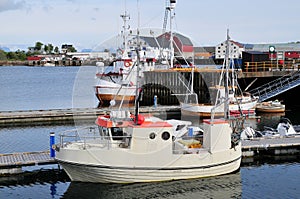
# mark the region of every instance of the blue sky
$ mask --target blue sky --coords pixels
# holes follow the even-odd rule
[[[110,38],[120,32],[122,22],[120,16],[126,7],[131,17],[130,26],[136,29],[138,15],[137,8],[139,4],[140,16],[140,26],[161,28],[163,23],[165,0],[138,0],[126,0],[15,0],[0,0],[0,16],[1,20],[0,43],[1,47],[7,44],[22,44],[34,46],[36,41],[40,41],[44,43],[51,43],[59,46],[64,43],[69,43],[81,48],[91,48]],[[176,8],[176,18],[174,24],[174,29],[188,36],[200,46],[215,45],[225,40],[226,36],[226,28],[230,29],[231,38],[242,43],[277,43],[295,41],[300,41],[299,11],[300,1],[290,0],[281,1],[276,0],[186,0],[178,0]]]

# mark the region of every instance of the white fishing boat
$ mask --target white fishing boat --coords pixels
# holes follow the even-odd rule
[[[242,114],[245,115],[251,115],[255,114],[255,109],[258,99],[250,96],[244,95],[242,96],[231,96],[229,99],[229,107],[230,115],[233,116],[238,116]],[[205,118],[210,117],[211,115],[212,110],[215,106],[211,104],[190,103],[184,102],[182,103],[181,104],[181,113],[184,115],[195,116],[199,116]],[[217,117],[224,116],[224,110],[223,112],[224,107],[218,107],[215,111],[215,116]],[[221,93],[224,93],[225,89],[224,87],[217,87],[218,91]],[[222,94],[221,95],[221,97],[225,97]]]
[[[61,143],[55,146],[56,150],[56,159],[66,172],[72,181],[92,182],[101,183],[126,183],[145,182],[164,181],[205,177],[227,174],[235,171],[239,169],[241,160],[241,146],[240,142],[234,142],[232,135],[233,131],[228,121],[219,119],[211,120],[205,120],[203,124],[203,135],[200,130],[197,135],[187,125],[182,126],[182,121],[164,121],[157,118],[145,118],[140,115],[137,123],[133,121],[133,117],[125,111],[113,112],[109,115],[99,116],[96,122],[98,126],[99,133],[92,132],[90,136],[75,136],[76,141],[70,142],[71,135],[61,135]],[[180,133],[175,131],[180,128]]]
[[[136,77],[142,80],[143,71],[149,71],[154,69],[156,60],[156,55],[153,48],[149,47],[142,47],[138,52],[141,58],[140,63],[140,73],[137,77],[136,73],[137,69],[136,63],[137,55],[135,50],[137,46],[137,43],[140,43],[137,36],[132,36],[133,41],[129,42],[128,39],[130,32],[127,27],[129,27],[127,23],[130,17],[125,10],[125,13],[121,17],[123,20],[123,30],[122,32],[123,44],[122,48],[118,49],[119,58],[112,62],[110,66],[104,67],[104,64],[97,62],[96,64],[99,69],[100,70],[96,73],[97,83],[95,86],[95,93],[100,103],[99,105],[109,105],[110,101],[114,100],[117,103],[123,101],[124,104],[133,105],[135,97],[135,87],[136,89],[135,81]],[[130,45],[128,43],[134,43]]]
[[[241,143],[239,138],[239,134],[241,130],[240,121],[231,120],[227,117],[220,119],[211,118],[203,121],[201,129],[192,125],[190,121],[172,120],[163,120],[156,117],[139,115],[139,100],[135,99],[135,113],[133,116],[130,112],[120,108],[112,111],[108,114],[97,116],[95,131],[88,131],[87,134],[82,134],[78,131],[73,132],[69,132],[60,135],[60,143],[53,146],[56,151],[56,159],[66,172],[72,181],[76,181],[102,183],[129,183],[144,182],[165,181],[206,177],[227,174],[235,171],[240,168],[241,158]],[[224,110],[228,111],[228,100],[223,100]],[[177,1],[171,0],[171,9]],[[136,87],[136,95],[138,95],[138,90]],[[216,107],[222,105],[217,103]]]
[[[120,49],[120,57],[111,64],[111,66],[106,67],[98,61],[99,71],[96,75],[98,81],[95,90],[96,95],[100,103],[99,106],[109,105],[111,100],[115,103],[120,103],[121,101],[125,104],[132,106],[135,98],[135,80],[136,76],[140,81],[143,81],[143,76],[145,71],[162,70],[171,69],[173,70],[191,67],[191,63],[183,58],[183,47],[189,54],[191,49],[193,49],[190,39],[178,33],[173,32],[172,27],[172,20],[175,16],[173,7],[172,10],[173,14],[170,17],[170,31],[167,33],[165,28],[170,5],[172,4],[171,1],[166,1],[166,8],[167,12],[164,21],[163,34],[158,34],[155,36],[154,31],[150,30],[151,39],[145,35],[142,40],[138,33],[141,30],[136,30],[137,34],[135,36],[132,30],[127,30],[127,23],[129,19],[127,12],[121,16],[123,20],[123,29],[122,33],[123,45]],[[136,75],[137,67],[136,63],[137,53],[135,50],[137,48],[137,44],[142,44],[145,46],[140,46],[139,54],[140,60],[139,72],[138,76]],[[149,43],[153,43],[151,48]]]
[[[243,93],[235,87],[239,88],[236,77],[235,71],[231,61],[229,58],[230,57],[229,40],[229,35],[227,32],[227,49],[226,47],[227,55],[225,57],[220,77],[219,85],[215,86],[209,88],[210,92],[217,93],[218,99],[224,99],[226,91],[229,93],[229,111],[230,115],[234,116],[238,116],[242,114],[245,115],[251,115],[255,114],[255,108],[258,101],[258,97],[251,96],[250,93]],[[186,96],[185,100],[181,104],[181,113],[184,115],[196,116],[205,117],[210,117],[212,110],[216,105],[210,104],[198,103],[198,99],[197,95],[193,90],[193,82],[194,70],[192,70],[191,86],[190,87],[189,92]],[[215,116],[224,116],[224,107],[218,107],[215,111]],[[228,82],[228,87],[222,86],[224,80]],[[231,74],[232,79],[229,79],[229,71]],[[230,71],[229,67],[231,64],[232,70]],[[225,74],[228,79],[227,80],[224,78]],[[193,99],[190,97],[194,97]]]

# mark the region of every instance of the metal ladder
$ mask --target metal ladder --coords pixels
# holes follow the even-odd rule
[[[300,85],[300,71],[296,71],[298,72],[294,72],[291,76],[286,76],[288,75],[282,76],[282,77],[263,85],[250,91],[249,92],[254,96],[255,96],[259,97],[258,101],[261,102],[262,102],[273,97],[282,93],[286,91],[296,87]]]

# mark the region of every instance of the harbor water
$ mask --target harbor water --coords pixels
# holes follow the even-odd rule
[[[299,186],[300,166],[300,158],[295,156],[279,157],[270,157],[243,164],[238,172],[222,176],[199,179],[152,183],[122,184],[98,184],[71,182],[64,172],[57,165],[35,166],[23,168],[25,173],[18,175],[0,177],[0,198],[128,198],[254,198],[299,198],[300,194]],[[92,66],[76,67],[39,67],[12,66],[8,67],[0,67],[0,111],[56,109],[78,107],[96,107],[97,101],[94,95],[92,86],[95,80],[94,76],[96,68]],[[73,124],[67,125],[30,126],[24,127],[9,127],[0,129],[0,154],[6,153],[40,151],[49,150],[49,135],[51,131],[57,133],[75,128]],[[265,126],[275,127],[281,115],[261,115],[260,119],[245,121],[256,128],[261,129]],[[300,124],[300,113],[287,104],[287,110],[285,114],[294,124]]]

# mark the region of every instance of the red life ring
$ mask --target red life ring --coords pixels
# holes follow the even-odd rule
[[[130,67],[131,66],[131,62],[125,62],[125,67]]]

